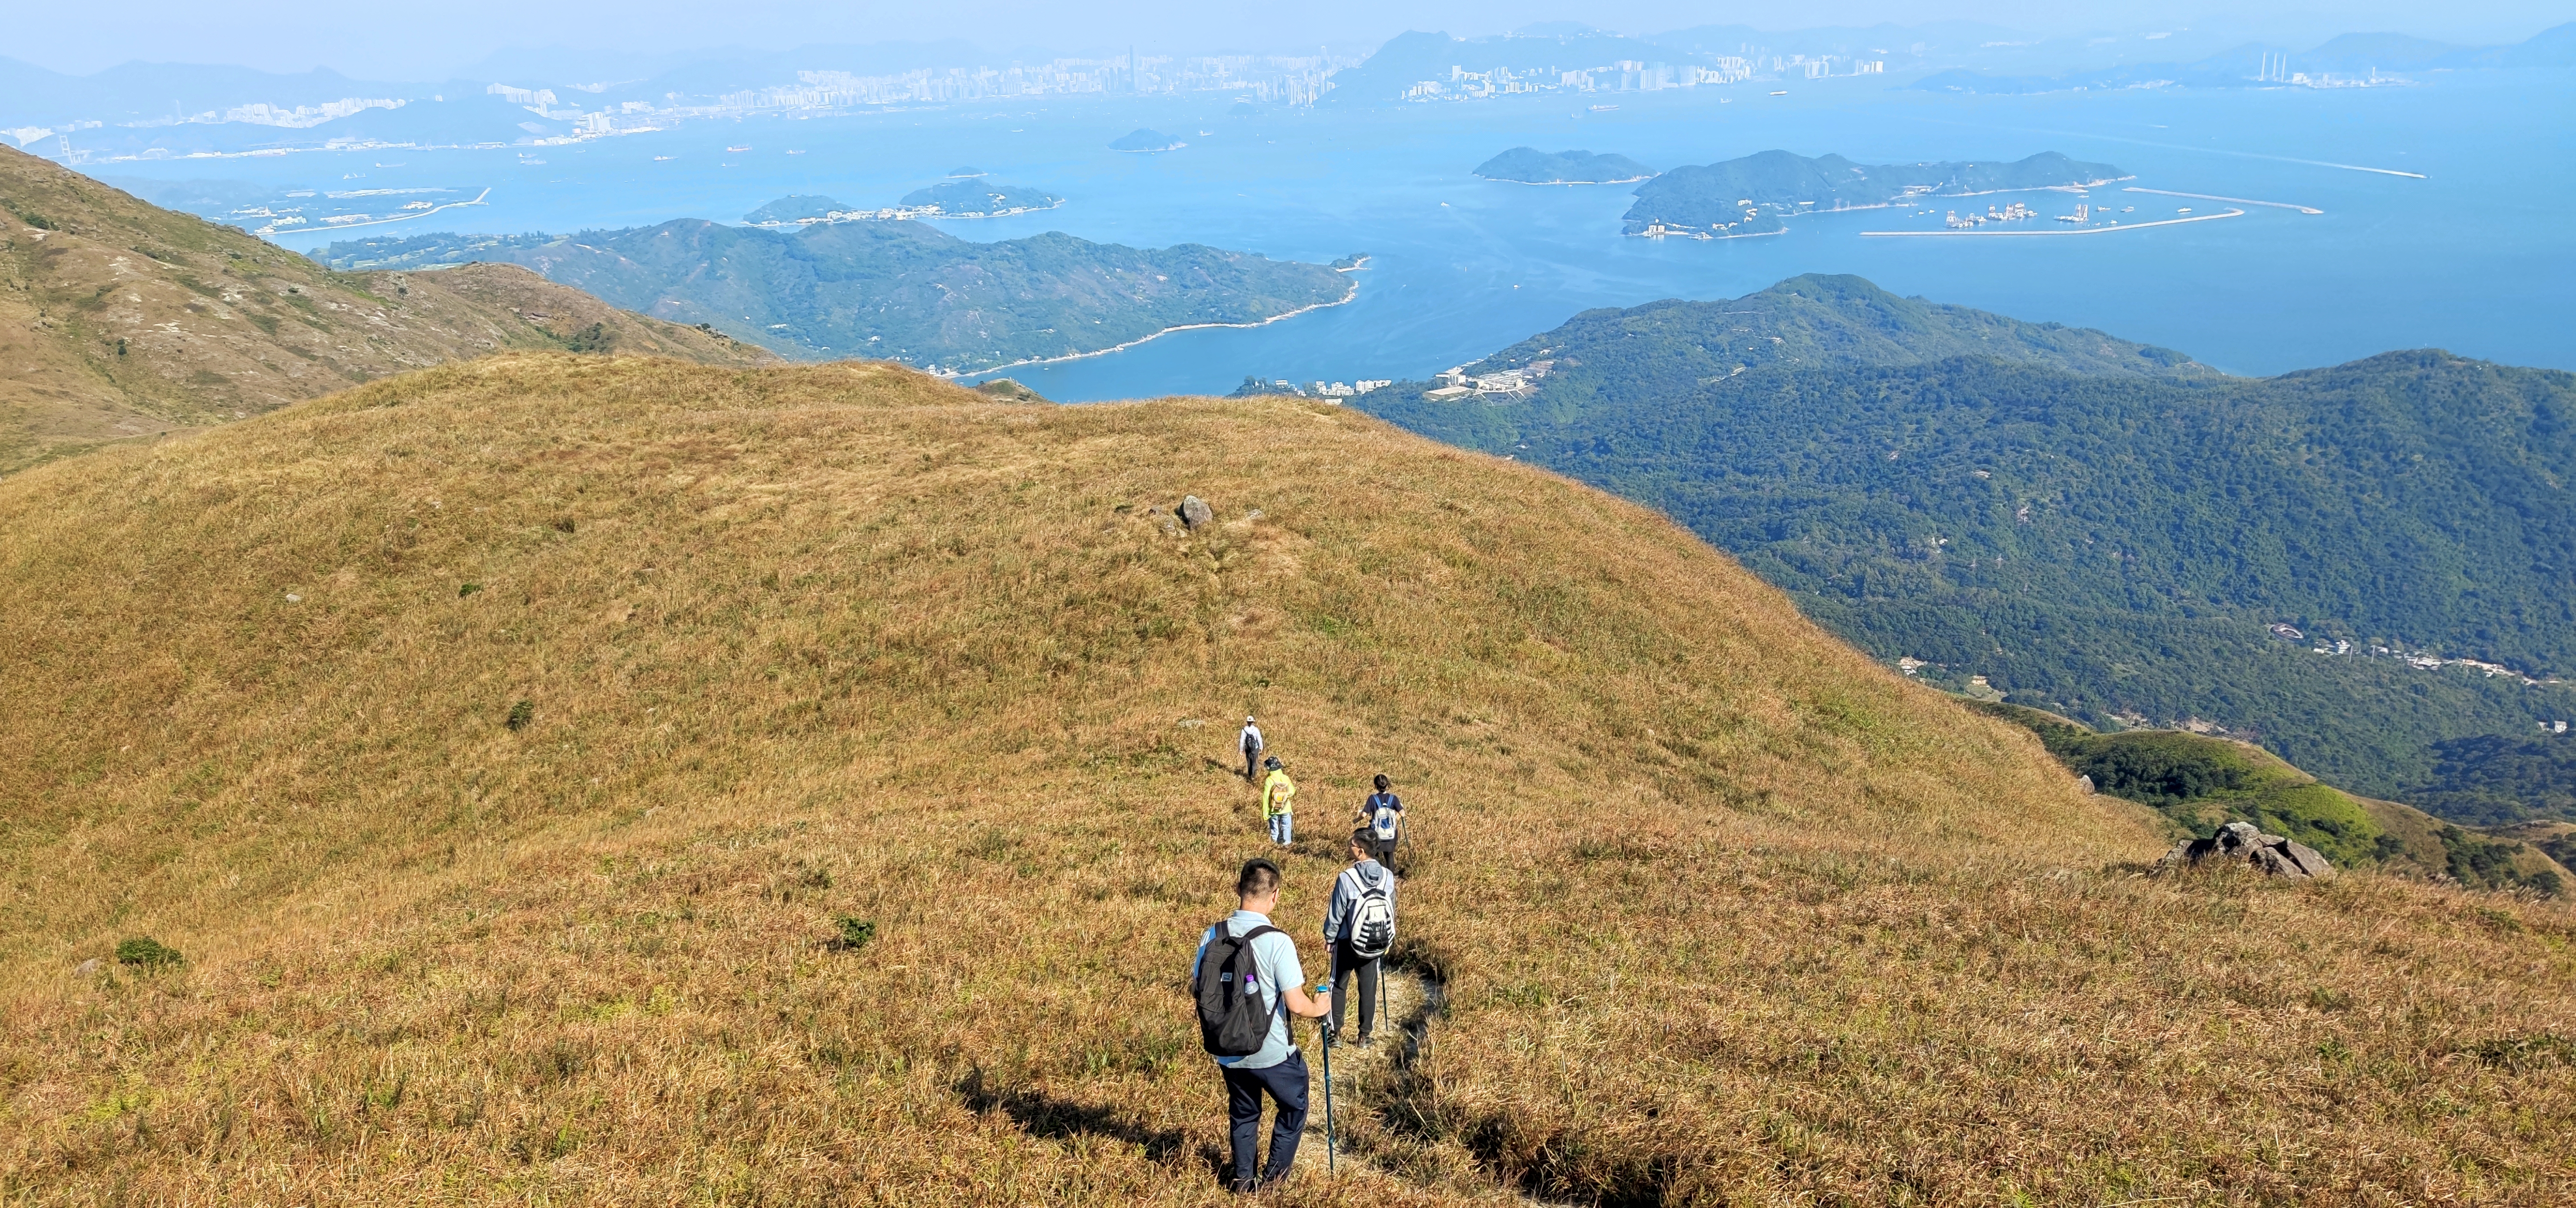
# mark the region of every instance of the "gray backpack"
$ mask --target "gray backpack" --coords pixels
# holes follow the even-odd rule
[[[1346,871],[1356,895],[1345,923],[1343,935],[1355,956],[1371,959],[1383,956],[1392,946],[1395,930],[1392,902],[1389,892],[1390,877],[1382,875],[1374,885],[1362,883],[1357,870]]]

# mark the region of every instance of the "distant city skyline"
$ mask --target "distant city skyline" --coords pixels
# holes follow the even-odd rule
[[[692,53],[725,46],[772,52],[808,44],[966,41],[994,60],[1121,52],[1132,43],[1145,53],[1269,52],[1325,46],[1358,54],[1410,28],[1475,37],[1572,17],[1557,0],[1423,0],[1393,5],[1334,0],[1275,11],[1145,0],[1118,6],[1058,7],[1013,0],[976,0],[944,6],[860,5],[827,12],[771,0],[744,0],[725,7],[726,24],[710,29],[702,8],[655,0],[620,5],[606,21],[597,10],[543,10],[485,0],[458,0],[425,18],[416,11],[286,0],[247,23],[235,11],[161,0],[139,0],[102,22],[97,11],[50,5],[15,17],[9,56],[59,73],[86,74],[131,61],[230,64],[286,73],[325,67],[359,79],[420,80],[455,78],[497,53],[539,51],[601,62]],[[2438,7],[2373,0],[2342,4],[2211,5],[2199,13],[2134,1],[2081,7],[2031,0],[1925,3],[1837,0],[1801,8],[1796,19],[1650,0],[1621,7],[1616,18],[1587,17],[1618,33],[1652,33],[1704,24],[1743,24],[1765,29],[1976,21],[2045,36],[2172,27],[2228,30],[2249,39],[2322,39],[2341,32],[2386,31],[2461,43],[2511,42],[2576,17],[2576,5],[2560,0],[2472,0]]]

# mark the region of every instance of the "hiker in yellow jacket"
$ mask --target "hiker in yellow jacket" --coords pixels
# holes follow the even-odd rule
[[[1282,761],[1274,756],[1266,759],[1263,765],[1268,771],[1262,790],[1262,809],[1274,842],[1283,847],[1293,843],[1293,798],[1297,790],[1286,772]]]

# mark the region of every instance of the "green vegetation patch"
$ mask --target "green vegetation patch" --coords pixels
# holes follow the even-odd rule
[[[836,931],[835,943],[842,951],[856,951],[866,948],[876,938],[877,926],[875,920],[846,915],[836,915],[833,920]]]
[[[2229,822],[2245,821],[2315,848],[2340,867],[2378,864],[2390,854],[2380,841],[2389,835],[2355,799],[2257,751],[2224,739],[2177,731],[2139,731],[2105,734],[2060,726],[2042,741],[2071,771],[2090,777],[2098,791],[2154,807],[2199,837],[2209,837]]]
[[[2381,803],[2376,815],[2371,806],[2246,743],[2183,731],[2147,730],[2101,733],[2058,715],[2014,704],[1966,699],[1967,707],[2030,729],[2070,772],[2089,777],[2097,791],[2152,807],[2181,829],[2205,839],[2230,822],[2244,821],[2315,848],[2339,867],[2398,865],[2450,877],[2471,888],[2521,888],[2555,896],[2566,888],[2563,879],[2538,852],[2517,839],[2491,837],[2426,819],[2403,806]],[[2387,811],[2425,821],[2439,849],[2418,850],[2383,821]]]
[[[131,937],[120,942],[114,952],[118,964],[152,970],[184,964],[184,956],[177,950],[167,946],[150,937]]]
[[[2567,887],[2555,869],[2528,869],[2522,843],[2495,839],[2463,830],[2459,826],[2445,825],[2436,832],[2443,847],[2450,875],[2467,885],[2503,887],[2520,886],[2554,897]]]

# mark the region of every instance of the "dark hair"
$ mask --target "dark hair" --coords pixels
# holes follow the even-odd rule
[[[1374,788],[1381,792],[1388,790],[1390,786],[1389,778],[1382,772],[1374,777]]]
[[[1243,865],[1238,877],[1237,892],[1240,898],[1259,897],[1275,889],[1281,881],[1281,872],[1277,865],[1267,858],[1255,857]]]
[[[1364,827],[1354,831],[1351,837],[1352,845],[1365,851],[1374,851],[1374,835],[1370,829]]]

